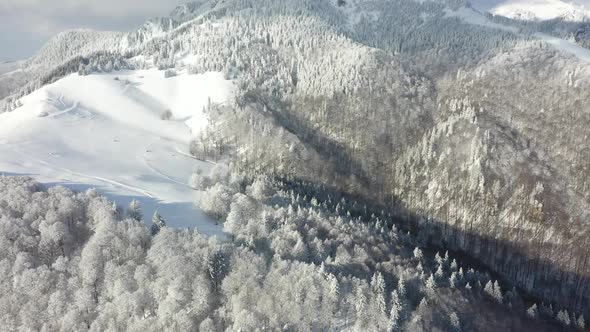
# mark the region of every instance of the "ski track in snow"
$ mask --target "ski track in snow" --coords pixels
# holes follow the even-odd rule
[[[189,183],[184,183],[176,180],[160,171],[150,164],[150,163],[146,157],[146,156],[145,152],[144,154],[137,156],[142,162],[146,168],[166,180],[177,184],[184,187],[191,187],[187,184]],[[146,151],[152,150],[154,142],[152,142],[146,147]],[[161,139],[163,138],[158,138]]]
[[[151,171],[164,179],[177,184],[183,186],[189,187],[187,183],[183,183],[172,178],[161,172],[149,164],[149,163],[146,158],[141,158],[145,166]]]
[[[217,163],[213,161],[205,159],[199,159],[183,151],[177,146],[175,146],[175,151],[179,154],[188,158],[193,159],[199,161],[208,163],[212,165],[217,165]]]
[[[153,194],[147,190],[134,186],[118,181],[112,179],[80,173],[67,168],[61,167],[42,159],[40,159],[25,153],[20,150],[12,145],[11,148],[14,152],[23,156],[28,160],[32,160],[57,171],[56,173],[65,172],[71,175],[78,177],[84,178],[90,180],[95,180],[130,190],[142,195],[152,198],[155,198],[154,194]]]

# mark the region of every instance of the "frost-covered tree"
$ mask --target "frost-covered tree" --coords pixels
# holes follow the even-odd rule
[[[388,319],[387,318],[387,306],[385,296],[385,287],[386,289],[385,281],[382,274],[380,272],[376,272],[373,276],[371,280],[372,299],[371,303],[371,307],[370,311],[372,315],[372,320],[378,330],[386,329]]]
[[[500,303],[502,303],[503,299],[503,294],[500,286],[498,281],[497,280],[494,282],[493,289],[493,297]]]
[[[407,294],[406,284],[405,277],[402,275],[401,275],[398,280],[397,289],[398,294],[401,298],[405,298]]]
[[[133,199],[130,203],[128,208],[127,211],[127,217],[131,219],[133,219],[137,221],[141,221],[143,217],[143,215],[141,211],[141,206],[139,201],[135,199]]]
[[[413,252],[414,257],[419,260],[421,260],[423,258],[423,254],[421,249],[417,247],[416,247]]]
[[[459,332],[462,330],[461,327],[460,320],[456,312],[451,312],[449,315],[449,321],[452,331]]]
[[[430,292],[433,292],[437,286],[436,282],[433,275],[431,274],[426,281],[425,284],[426,289]]]
[[[391,296],[390,310],[389,317],[389,331],[393,332],[401,330],[401,326],[403,317],[404,309],[404,304],[397,290],[393,290]]]
[[[443,265],[439,265],[436,272],[435,271],[435,275],[440,281],[443,278],[445,273],[444,272]]]
[[[583,330],[586,328],[586,324],[585,322],[584,315],[582,314],[580,314],[576,321],[576,323],[577,327]]]
[[[202,170],[201,169],[197,169],[194,173],[192,173],[189,179],[189,184],[193,189],[201,191],[208,189],[211,185],[211,180],[208,176],[204,175]]]
[[[114,327],[125,330],[184,330],[211,329],[254,330],[263,326],[272,330],[285,329],[323,331],[344,323],[359,330],[386,331],[395,328],[449,329],[449,321],[432,319],[434,313],[442,309],[440,301],[453,307],[467,302],[478,309],[502,305],[498,303],[483,303],[456,290],[449,296],[449,288],[442,283],[428,291],[428,303],[419,301],[425,287],[418,275],[412,255],[415,241],[401,236],[395,243],[385,234],[377,233],[369,213],[364,220],[338,214],[326,201],[337,201],[352,212],[354,202],[346,203],[316,192],[295,191],[291,182],[273,182],[273,196],[259,201],[247,195],[248,190],[232,196],[229,214],[240,227],[232,228],[226,241],[206,237],[193,230],[182,230],[164,226],[154,238],[145,224],[129,219],[121,220],[113,210],[113,204],[93,190],[78,194],[59,187],[48,189],[22,178],[0,177],[0,248],[6,254],[0,265],[4,277],[0,282],[0,304],[3,309],[0,330],[12,331],[15,326],[31,330],[56,329],[83,330],[104,330]],[[520,320],[520,315],[504,310],[490,310],[486,326],[505,326],[507,320]],[[54,237],[49,229],[60,223],[72,234],[68,237]],[[386,276],[397,276],[399,281],[388,302]],[[435,265],[433,258],[423,258],[426,266]],[[255,213],[244,213],[249,204],[253,204]],[[296,246],[304,248],[305,254],[294,254]],[[481,325],[476,320],[468,326],[477,330]],[[315,206],[308,203],[312,196],[319,200]],[[373,275],[369,283],[365,277],[368,270]],[[48,235],[39,236],[40,228]],[[64,239],[62,252],[59,239]]]
[[[532,318],[538,318],[539,316],[537,305],[535,302],[532,306],[527,309],[527,315]]]
[[[223,280],[227,274],[229,268],[227,254],[220,249],[216,249],[209,253],[206,259],[206,270],[214,290],[218,291],[220,287]]]
[[[452,271],[457,271],[458,269],[458,264],[456,260],[454,259],[453,259],[450,266]]]
[[[501,289],[499,284],[498,281],[493,282],[489,280],[484,287],[483,291],[495,300],[499,302],[500,303],[502,303],[503,299],[503,297]]]
[[[571,320],[568,312],[566,311],[568,310],[560,310],[557,314],[556,319],[557,317],[557,320],[563,324],[563,325],[568,326],[571,324]]]
[[[200,200],[199,205],[204,211],[213,217],[220,220],[224,220],[227,216],[229,212],[232,197],[234,193],[232,189],[225,185],[218,183],[210,188],[205,192]]]
[[[456,288],[458,285],[458,281],[457,272],[452,272],[452,273],[449,279],[449,286],[452,288]]]
[[[252,184],[249,188],[251,196],[255,199],[259,200],[263,200],[273,195],[272,188],[270,184],[269,185],[269,180],[265,177],[259,177],[254,180]]]
[[[153,215],[152,219],[151,232],[152,236],[156,235],[160,232],[162,228],[166,227],[166,223],[163,217],[159,214],[157,210],[156,210]]]

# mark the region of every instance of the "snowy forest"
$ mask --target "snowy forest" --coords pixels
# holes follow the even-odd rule
[[[62,187],[45,187],[28,178],[0,177],[0,245],[4,254],[0,266],[3,275],[0,301],[0,330],[71,331],[255,331],[260,330],[303,331],[351,330],[360,331],[493,331],[503,330],[548,331],[560,327],[585,328],[584,317],[543,304],[529,303],[516,290],[500,283],[489,274],[461,264],[448,252],[437,252],[421,247],[414,237],[398,228],[388,214],[374,215],[351,198],[308,183],[258,177],[254,180],[220,169],[213,176],[192,182],[208,192],[200,203],[211,214],[224,221],[223,227],[229,239],[207,238],[195,230],[169,230],[162,215],[143,216],[139,203],[134,202],[127,208],[118,207],[93,190],[77,193]],[[552,325],[545,325],[540,319],[552,321]]]
[[[206,237],[197,230],[166,227],[166,214],[143,215],[139,201],[119,207],[95,190],[79,192],[57,186],[46,186],[26,177],[0,177],[0,260],[0,331],[77,331],[562,331],[586,329],[584,317],[590,317],[590,266],[589,262],[590,152],[586,143],[590,130],[590,68],[586,62],[545,42],[537,33],[568,39],[583,48],[588,46],[580,25],[563,22],[527,23],[481,14],[475,25],[458,14],[471,11],[470,3],[458,0],[295,0],[214,0],[189,3],[176,8],[169,17],[151,20],[130,33],[77,30],[57,35],[19,71],[0,76],[0,111],[17,112],[24,96],[71,73],[80,76],[156,67],[167,77],[219,72],[238,86],[232,102],[207,105],[208,127],[186,143],[193,157],[216,165],[210,174],[195,172],[186,182],[203,197],[194,203],[223,226],[224,237]]]

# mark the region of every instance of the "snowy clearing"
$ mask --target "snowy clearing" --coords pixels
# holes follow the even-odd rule
[[[199,194],[188,186],[188,178],[197,167],[207,172],[213,165],[199,161],[188,155],[188,143],[192,135],[206,126],[207,119],[203,111],[209,101],[216,103],[226,102],[233,94],[234,84],[224,79],[221,73],[208,73],[200,75],[181,75],[164,79],[164,71],[147,70],[80,76],[72,74],[23,98],[23,106],[12,112],[0,114],[0,172],[9,175],[31,175],[43,183],[59,184],[81,190],[94,187],[125,208],[133,198],[141,202],[145,220],[149,222],[156,208],[171,227],[195,227],[207,235],[222,235],[221,228],[193,205]],[[172,112],[172,120],[160,120],[165,109]]]

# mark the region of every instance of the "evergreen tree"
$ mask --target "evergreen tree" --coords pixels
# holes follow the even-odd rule
[[[437,271],[435,273],[436,277],[440,280],[442,280],[442,279],[444,275],[443,265],[441,263],[438,267]]]
[[[458,284],[458,281],[457,272],[452,272],[452,273],[449,279],[449,286],[452,288],[456,288]]]
[[[500,303],[502,303],[503,299],[503,296],[498,281],[495,281],[493,284],[491,280],[489,281],[488,281],[484,287],[484,292],[494,299]]]
[[[562,323],[563,325],[568,326],[572,323],[571,322],[568,311],[566,310],[560,310],[557,315],[556,317],[558,321]]]
[[[373,276],[371,282],[371,288],[373,293],[372,300],[373,311],[374,317],[373,321],[378,327],[378,329],[383,329],[387,320],[386,312],[385,289],[385,282],[383,277],[380,272],[376,272]]]
[[[461,326],[460,321],[458,316],[455,312],[451,312],[449,316],[449,320],[452,331],[457,332],[461,332]]]
[[[577,327],[583,330],[585,329],[585,320],[583,314],[580,314],[580,315],[576,321],[576,325],[579,326]]]
[[[537,304],[535,302],[532,306],[527,309],[527,315],[532,318],[538,318],[539,315],[538,312]]]
[[[401,298],[405,298],[406,296],[406,288],[404,276],[403,275],[399,277],[399,279],[397,289],[398,294]]]
[[[440,255],[440,254],[441,253],[437,252],[436,251],[435,258],[436,263],[440,266],[443,264],[444,260]]]
[[[209,253],[206,260],[207,268],[208,275],[215,291],[219,291],[222,282],[227,273],[229,268],[227,258],[223,251],[218,249]]]
[[[423,254],[421,249],[417,247],[416,247],[413,252],[414,257],[419,260],[421,260],[423,258]]]
[[[456,259],[453,259],[451,263],[451,270],[453,271],[457,271],[458,267],[458,265]]]
[[[433,292],[436,287],[436,283],[434,278],[433,275],[430,275],[426,281],[425,285],[427,290],[428,291]]]
[[[503,296],[501,288],[498,281],[497,280],[494,282],[493,293],[493,297],[500,303],[504,302],[503,301]]]
[[[391,307],[389,317],[389,331],[392,332],[400,331],[401,327],[401,318],[403,307],[397,290],[394,290],[391,295]]]
[[[135,199],[134,198],[131,202],[127,211],[127,217],[131,219],[133,219],[140,222],[142,220],[143,216],[140,203]]]
[[[154,236],[158,234],[162,228],[166,227],[166,223],[163,217],[159,214],[157,210],[156,210],[152,218],[151,232],[152,236]]]

